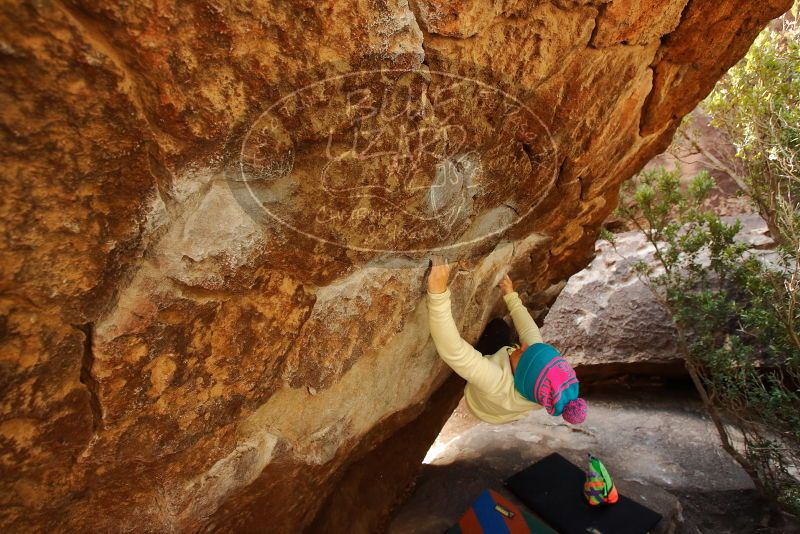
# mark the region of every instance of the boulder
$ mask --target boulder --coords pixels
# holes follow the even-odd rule
[[[570,278],[548,312],[542,330],[543,339],[559,348],[574,366],[581,379],[588,382],[622,375],[681,376],[686,374],[677,345],[677,332],[668,314],[650,289],[632,269],[638,261],[658,269],[654,248],[639,231],[615,234],[615,245],[603,240],[596,242],[596,255],[588,267]],[[742,214],[723,218],[729,225],[738,219],[743,227],[735,239],[751,245],[764,262],[774,260],[774,244],[765,221],[758,214]]]
[[[458,323],[471,341],[502,303],[493,287],[502,271],[510,269],[528,303],[546,305],[566,278],[587,264],[599,226],[616,204],[618,185],[668,145],[681,118],[744,52],[761,27],[790,7],[790,0],[643,3],[630,13],[620,1],[503,2],[452,0],[341,2],[331,0],[179,2],[21,1],[0,5],[0,108],[3,178],[0,315],[0,525],[7,531],[256,531],[295,532],[336,526],[332,505],[360,513],[358,480],[370,480],[375,509],[357,530],[372,530],[403,490],[459,392],[429,340],[423,296],[427,253],[436,251],[461,260],[452,284]]]

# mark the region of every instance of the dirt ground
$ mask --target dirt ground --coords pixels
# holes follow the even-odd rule
[[[428,454],[414,492],[395,515],[388,530],[392,534],[420,534],[441,532],[456,522],[472,501],[485,487],[500,488],[507,477],[554,451],[583,467],[587,451],[602,458],[616,483],[636,489],[636,495],[628,495],[664,514],[664,507],[678,506],[676,517],[672,519],[676,532],[688,534],[759,533],[800,533],[800,526],[771,518],[744,471],[722,450],[714,427],[689,386],[676,389],[648,389],[608,392],[597,390],[589,395],[590,417],[582,426],[572,426],[541,411],[532,412],[527,418],[508,425],[493,425],[481,422],[470,414],[462,402],[445,426]],[[663,503],[653,504],[659,498]]]

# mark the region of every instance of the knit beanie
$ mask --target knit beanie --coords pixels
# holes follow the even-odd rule
[[[578,424],[584,421],[587,413],[587,404],[584,399],[579,398],[579,383],[573,368],[559,353],[553,346],[545,343],[537,343],[528,347],[521,356],[514,373],[514,380],[517,391],[524,397],[543,406],[550,415],[563,417],[566,422],[573,424]]]

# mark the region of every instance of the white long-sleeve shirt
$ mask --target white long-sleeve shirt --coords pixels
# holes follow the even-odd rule
[[[491,356],[484,356],[461,337],[453,319],[451,310],[450,289],[443,293],[437,294],[428,293],[427,297],[430,331],[440,357],[458,374],[468,382],[465,391],[466,404],[472,413],[481,420],[492,423],[506,423],[523,418],[530,410],[542,407],[522,397],[516,390],[509,357],[514,348],[504,347]],[[543,341],[538,328],[516,292],[512,292],[503,297],[507,305],[520,341],[531,345]]]

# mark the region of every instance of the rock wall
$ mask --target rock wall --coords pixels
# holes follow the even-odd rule
[[[329,1],[225,0],[214,2],[109,3],[92,0],[5,2],[0,8],[2,203],[0,357],[0,522],[7,531],[260,531],[341,530],[349,509],[363,532],[375,528],[404,488],[458,393],[429,341],[423,297],[427,253],[436,250],[460,261],[452,286],[457,320],[470,341],[500,306],[493,284],[509,267],[527,303],[540,310],[591,256],[598,227],[616,203],[618,185],[667,146],[680,120],[746,50],[761,27],[790,7],[789,0],[552,1],[428,0]],[[358,493],[380,494],[363,516]]]

